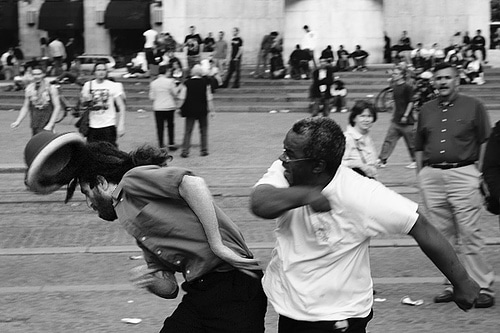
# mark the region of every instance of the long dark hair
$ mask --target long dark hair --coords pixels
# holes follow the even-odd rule
[[[168,154],[167,149],[163,148],[154,147],[150,145],[144,145],[129,153],[120,150],[112,144],[108,142],[97,142],[87,144],[85,148],[82,150],[79,158],[71,162],[78,165],[77,167],[76,176],[69,182],[65,202],[69,201],[73,195],[77,185],[80,181],[88,183],[92,189],[98,182],[98,176],[103,176],[108,181],[117,184],[120,182],[125,173],[135,167],[145,165],[151,165],[166,166],[168,162],[172,160],[172,156]]]

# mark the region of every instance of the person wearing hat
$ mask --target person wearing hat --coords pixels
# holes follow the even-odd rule
[[[264,332],[264,319],[268,302],[261,286],[262,270],[246,244],[242,234],[235,223],[216,205],[204,180],[187,169],[167,166],[172,157],[168,153],[167,149],[145,145],[130,153],[125,152],[108,142],[85,143],[84,138],[76,133],[55,134],[51,133],[42,133],[30,139],[25,150],[27,167],[26,184],[30,190],[40,193],[51,193],[68,183],[66,202],[70,200],[79,184],[88,204],[105,221],[118,220],[125,230],[134,237],[143,254],[147,265],[136,266],[131,272],[131,282],[162,298],[175,299],[180,291],[175,273],[181,273],[185,281],[181,286],[185,292],[180,303],[165,321],[161,332],[213,332]]]
[[[179,94],[179,100],[181,105],[181,114],[185,119],[185,129],[181,157],[185,158],[189,156],[191,144],[191,140],[192,132],[194,127],[195,121],[199,121],[201,147],[200,156],[208,156],[208,113],[214,114],[213,96],[211,90],[210,84],[203,76],[203,69],[200,64],[195,64],[191,71],[191,76],[183,85]]]
[[[35,67],[32,71],[33,82],[29,84],[25,89],[25,95],[24,102],[17,118],[11,125],[13,129],[18,127],[29,112],[31,117],[32,136],[44,130],[52,131],[61,108],[58,90],[53,84],[52,86],[46,78],[45,80],[45,74],[41,67]]]

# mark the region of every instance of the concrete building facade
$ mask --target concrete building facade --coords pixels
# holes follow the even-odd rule
[[[285,60],[295,46],[300,43],[304,34],[302,27],[307,24],[317,35],[317,54],[329,44],[336,50],[341,43],[351,52],[357,43],[370,53],[369,63],[381,63],[383,58],[384,30],[392,38],[392,44],[397,43],[402,31],[406,30],[413,43],[421,42],[427,47],[436,42],[443,46],[448,45],[451,37],[457,31],[470,31],[471,37],[478,28],[484,31],[484,37],[489,40],[490,0],[282,0],[157,0],[153,1],[131,0],[26,0],[17,2],[18,8],[19,39],[26,56],[39,56],[39,37],[48,37],[53,33],[39,28],[41,10],[46,2],[81,2],[83,19],[83,30],[71,29],[67,35],[80,34],[83,52],[90,54],[111,54],[116,51],[116,44],[120,39],[124,42],[140,38],[143,31],[137,28],[122,27],[116,16],[132,14],[119,10],[133,3],[149,6],[149,14],[141,14],[156,31],[170,32],[179,43],[183,42],[189,26],[195,25],[203,39],[210,31],[216,36],[219,30],[226,31],[226,40],[230,40],[232,27],[239,27],[244,41],[244,64],[255,64],[262,37],[272,31],[278,31],[283,39]],[[112,18],[115,29],[109,27]]]

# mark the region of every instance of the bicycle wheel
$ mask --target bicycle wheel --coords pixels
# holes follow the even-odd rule
[[[394,107],[393,91],[392,87],[386,87],[380,91],[376,97],[375,102],[375,106],[378,112],[392,112]]]

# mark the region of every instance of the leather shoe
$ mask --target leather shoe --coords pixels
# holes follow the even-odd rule
[[[437,303],[447,303],[453,301],[454,296],[452,291],[448,290],[444,290],[442,293],[436,296],[435,295],[434,302]]]
[[[495,304],[495,300],[494,297],[488,294],[482,293],[480,293],[477,299],[475,304],[475,308],[487,308],[491,307]]]

